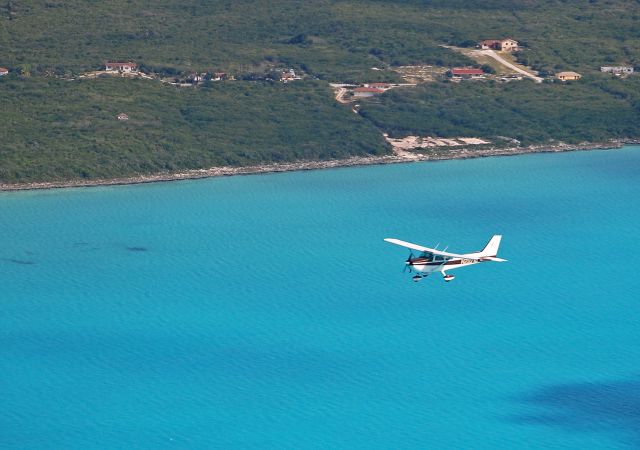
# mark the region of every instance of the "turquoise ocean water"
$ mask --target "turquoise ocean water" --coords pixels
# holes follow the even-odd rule
[[[572,448],[640,448],[640,146],[614,150],[353,168],[145,185],[0,194],[0,447],[39,449],[176,448],[383,449]],[[510,262],[459,269],[449,285],[438,276],[416,284],[401,270],[408,252],[381,239],[395,237],[429,246],[439,243],[457,253],[478,250],[496,233],[504,234],[500,255]]]

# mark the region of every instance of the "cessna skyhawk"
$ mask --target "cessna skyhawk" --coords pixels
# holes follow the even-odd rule
[[[416,270],[416,275],[412,278],[415,282],[419,281],[430,274],[439,271],[443,276],[446,282],[452,281],[455,277],[451,274],[447,274],[446,271],[466,266],[488,261],[499,262],[504,262],[508,260],[496,257],[502,236],[500,235],[494,235],[489,241],[482,251],[464,254],[458,254],[437,250],[437,248],[430,248],[393,238],[386,238],[385,241],[410,249],[410,254],[408,258],[405,262],[405,269],[408,267],[410,271]],[[413,254],[412,249],[421,253],[417,257]]]

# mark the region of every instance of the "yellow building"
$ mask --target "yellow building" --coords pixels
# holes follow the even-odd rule
[[[571,71],[564,71],[566,72],[561,72],[556,74],[556,78],[563,81],[579,80],[582,76],[579,74],[575,72]]]

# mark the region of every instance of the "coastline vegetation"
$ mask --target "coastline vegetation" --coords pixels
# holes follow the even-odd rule
[[[278,1],[184,0],[86,2],[81,0],[10,0],[0,5],[0,67],[9,67],[11,75],[0,77],[0,182],[18,182],[106,178],[225,165],[238,166],[301,160],[321,160],[390,152],[381,133],[399,136],[410,134],[518,139],[523,145],[562,141],[569,143],[640,137],[640,83],[638,75],[622,80],[598,73],[600,64],[640,66],[640,2],[629,0],[486,0],[404,0],[374,1],[362,0]],[[376,98],[361,102],[359,114],[352,114],[350,105],[337,104],[327,82],[399,81],[399,76],[388,67],[416,64],[446,67],[473,65],[474,61],[442,45],[473,46],[481,39],[515,37],[523,48],[516,58],[544,74],[573,69],[585,75],[578,83],[491,82],[427,83],[412,89],[393,89]],[[220,70],[236,76],[238,80],[180,89],[151,80],[111,78],[77,79],[78,74],[100,68],[106,59],[131,59],[147,70],[168,75]],[[254,76],[292,67],[307,79],[286,84],[252,80]],[[129,120],[115,119],[122,112]]]
[[[21,182],[104,178],[228,165],[239,166],[302,160],[323,160],[370,154],[379,155],[388,152],[388,147],[378,129],[331,99],[332,92],[326,83],[312,82],[293,84],[254,82],[217,82],[198,88],[178,88],[149,80],[110,78],[92,80],[0,79],[0,104],[7,105],[0,114],[0,182]],[[124,112],[129,119],[122,121],[116,118]]]
[[[583,79],[578,82],[566,83],[537,84],[529,81],[507,83],[479,82],[424,84],[412,89],[391,90],[374,102],[363,103],[359,114],[393,137],[402,137],[408,135],[424,135],[444,137],[469,136],[486,138],[499,144],[499,136],[516,139],[523,145],[529,145],[557,141],[568,143],[591,142],[604,142],[608,140],[636,138],[640,135],[640,79],[636,77],[623,80],[601,76]]]

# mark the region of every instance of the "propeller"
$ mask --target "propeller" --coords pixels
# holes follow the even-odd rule
[[[410,253],[407,259],[406,261],[405,259],[405,265],[403,269],[403,273],[405,273],[407,268],[409,268],[409,272],[412,273],[412,269],[410,264],[412,259],[414,258],[413,252],[411,250]]]

